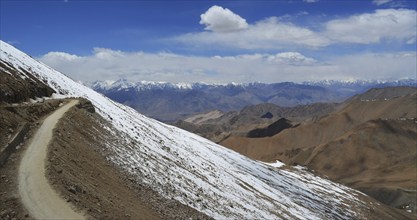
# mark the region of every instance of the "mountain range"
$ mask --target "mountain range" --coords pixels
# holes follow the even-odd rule
[[[347,98],[365,91],[371,88],[379,88],[391,86],[417,86],[415,79],[408,79],[392,81],[324,81],[297,83],[287,82],[266,84],[264,83],[253,83],[239,84],[235,83],[225,84],[212,84],[196,83],[192,84],[182,83],[149,82],[143,81],[134,83],[123,79],[115,81],[97,81],[88,85],[93,89],[105,95],[113,100],[127,105],[150,117],[163,121],[173,121],[184,118],[191,115],[215,110],[219,110],[224,112],[233,111],[237,111],[248,105],[253,105],[265,103],[270,103],[285,107],[310,104],[320,102],[342,102]]]

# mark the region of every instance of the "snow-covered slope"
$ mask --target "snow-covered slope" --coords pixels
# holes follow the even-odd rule
[[[120,145],[109,149],[115,154],[110,159],[134,177],[148,185],[166,197],[175,199],[215,218],[257,219],[363,219],[372,205],[371,200],[360,200],[365,196],[358,192],[325,179],[313,175],[299,168],[275,168],[252,160],[198,136],[148,118],[140,114],[131,108],[114,102],[100,94],[72,80],[64,75],[37,61],[8,44],[0,41],[0,59],[17,69],[24,69],[45,82],[63,96],[70,97],[83,97],[92,101],[100,115],[109,120],[119,133]]]

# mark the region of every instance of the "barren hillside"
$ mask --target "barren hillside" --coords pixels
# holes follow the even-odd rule
[[[395,206],[401,206],[411,202],[415,207],[416,193],[403,193],[404,189],[416,190],[417,181],[416,172],[416,159],[417,131],[415,122],[417,117],[416,106],[417,95],[416,88],[404,87],[395,88],[373,89],[366,93],[355,97],[345,103],[343,108],[316,121],[306,122],[297,127],[284,130],[275,136],[262,138],[230,137],[221,143],[226,146],[252,158],[267,161],[281,160],[289,164],[302,164],[307,166],[311,169],[328,176],[332,179],[369,193],[382,201]],[[399,195],[393,197],[403,197],[403,194],[407,194],[406,198],[401,199],[395,198],[381,198],[390,197],[392,193]],[[383,195],[376,193],[377,189],[381,189],[380,191]]]

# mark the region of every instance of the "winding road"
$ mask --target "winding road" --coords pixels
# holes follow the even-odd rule
[[[60,118],[72,107],[78,103],[78,100],[72,100],[60,108],[46,118],[41,126],[36,132],[28,147],[24,153],[19,169],[19,192],[23,204],[30,214],[31,218],[42,219],[84,219],[86,218],[82,213],[78,213],[73,210],[69,203],[59,196],[55,190],[50,186],[45,175],[45,163],[47,155],[47,148],[52,138],[53,130]]]

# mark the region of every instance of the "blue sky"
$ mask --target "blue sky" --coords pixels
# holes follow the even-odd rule
[[[99,1],[9,1],[1,0],[0,38],[31,55],[78,80],[89,81],[100,79],[114,80],[118,78],[126,78],[133,81],[146,80],[154,81],[191,82],[199,81],[220,83],[261,81],[266,82],[335,79],[339,80],[416,78],[416,0],[382,0],[366,1],[362,0],[340,1],[333,0],[251,1]]]

